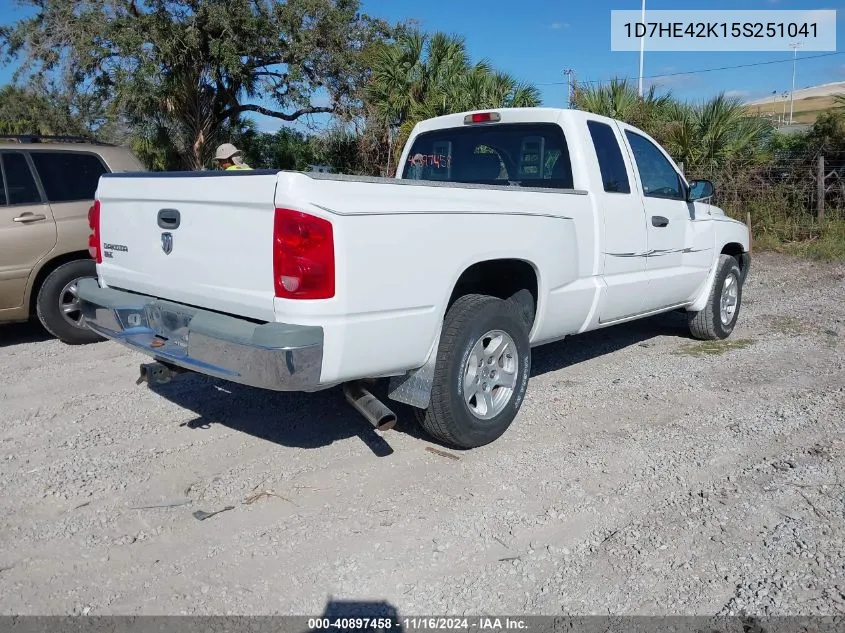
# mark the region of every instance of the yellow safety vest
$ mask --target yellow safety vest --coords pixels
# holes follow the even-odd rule
[[[233,165],[225,169],[228,171],[229,170],[251,170],[253,169],[249,166],[245,164],[241,165]]]

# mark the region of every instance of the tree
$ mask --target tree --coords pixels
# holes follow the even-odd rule
[[[24,87],[11,85],[0,87],[0,133],[12,135],[36,134],[41,135],[71,135],[113,140],[119,139],[121,130],[117,124],[106,117],[100,104],[88,95],[72,90],[62,90],[54,86],[32,84]]]
[[[363,100],[368,107],[367,114],[370,125],[380,127],[384,144],[388,143],[387,133],[390,126],[398,127],[398,133],[392,143],[401,146],[416,123],[425,119],[461,111],[489,108],[518,107],[534,107],[541,104],[539,90],[532,85],[520,83],[508,74],[494,70],[487,60],[471,63],[464,39],[442,33],[425,34],[416,29],[403,29],[393,42],[386,42],[371,48],[366,55],[372,71],[363,93]]]
[[[656,86],[652,85],[640,99],[637,86],[628,80],[615,78],[606,83],[576,87],[573,96],[573,105],[577,109],[624,121],[645,131],[656,138],[661,136],[661,125],[669,118],[670,110],[675,101],[669,92],[658,96]]]
[[[770,135],[771,127],[764,119],[748,115],[740,99],[727,97],[723,94],[698,104],[691,104],[679,101],[669,94],[657,95],[653,85],[641,99],[635,85],[627,80],[614,79],[607,83],[578,90],[573,100],[577,108],[624,121],[645,131],[663,145],[676,161],[682,162],[686,170],[714,170],[762,159],[764,146]]]
[[[290,128],[282,128],[275,133],[261,133],[256,131],[253,126],[245,126],[242,130],[232,135],[232,142],[245,152],[245,161],[254,168],[304,171],[315,162],[313,143],[311,139],[301,132]]]
[[[29,89],[13,86],[5,86],[0,89],[0,133],[11,135],[37,134],[42,135],[81,135],[87,130],[82,121],[70,113],[64,104],[51,103],[46,96]]]
[[[130,123],[148,127],[154,138],[166,133],[184,168],[198,169],[206,164],[227,123],[237,128],[242,115],[253,112],[291,122],[314,113],[347,113],[355,104],[356,88],[368,70],[361,62],[362,51],[391,32],[386,24],[358,13],[358,0],[117,0],[24,0],[36,13],[0,30],[0,46],[8,59],[23,56],[22,72],[62,79],[67,85],[84,86],[110,105],[114,114],[126,117]]]
[[[668,150],[677,160],[682,161],[688,170],[713,170],[739,167],[757,162],[764,157],[764,149],[772,130],[771,124],[759,117],[749,116],[740,98],[728,98],[722,93],[697,105],[674,103],[670,111],[670,124],[664,141]]]

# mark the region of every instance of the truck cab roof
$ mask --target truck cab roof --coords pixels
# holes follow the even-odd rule
[[[607,117],[583,111],[566,108],[532,107],[525,107],[521,108],[493,108],[477,110],[445,115],[428,119],[417,124],[414,128],[414,135],[443,128],[461,126],[467,124],[466,119],[474,114],[494,113],[499,115],[500,120],[495,123],[559,123],[566,119],[573,120],[595,120],[610,122],[615,121]]]

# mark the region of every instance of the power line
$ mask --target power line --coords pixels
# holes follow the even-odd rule
[[[793,57],[785,59],[729,66],[661,74],[644,77],[644,79],[651,79],[704,73],[753,67],[783,63],[792,63]],[[805,56],[802,61],[845,54],[845,51],[839,52],[826,53],[812,56]],[[596,84],[607,83],[610,79],[605,80],[584,80],[577,82],[580,84]],[[568,82],[551,82],[547,83],[537,83],[536,86],[543,86],[564,85]],[[615,79],[638,79],[635,77],[618,77]]]

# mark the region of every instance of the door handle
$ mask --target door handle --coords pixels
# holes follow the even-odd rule
[[[666,227],[669,223],[669,219],[665,217],[661,216],[652,216],[651,221],[652,225],[656,227]]]
[[[160,228],[166,230],[176,230],[180,225],[181,220],[180,213],[177,209],[161,209],[157,215],[157,223]]]
[[[45,220],[47,217],[43,214],[39,214],[25,213],[20,216],[13,218],[13,221],[17,223],[27,223]]]

